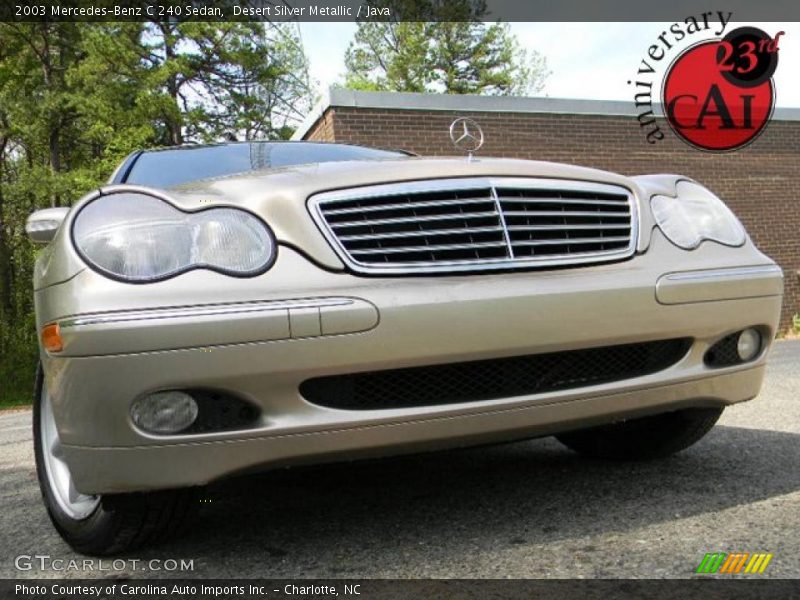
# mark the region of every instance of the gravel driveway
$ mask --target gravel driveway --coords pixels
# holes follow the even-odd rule
[[[190,559],[194,568],[181,576],[294,578],[319,577],[490,577],[688,577],[707,551],[775,553],[765,576],[800,578],[800,341],[781,341],[774,348],[763,393],[757,400],[728,409],[717,427],[697,446],[668,460],[638,464],[624,464],[582,459],[550,439],[370,462],[281,471],[219,484],[207,490],[191,531],[180,540],[126,557],[138,559]],[[14,568],[15,556],[41,554],[61,559],[80,558],[62,542],[49,523],[39,497],[34,470],[29,410],[0,413],[0,488],[3,510],[0,520],[0,577],[86,577],[94,574],[34,569],[22,572]],[[129,575],[171,575],[134,571]]]

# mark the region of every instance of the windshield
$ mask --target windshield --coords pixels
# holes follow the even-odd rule
[[[126,183],[165,188],[200,179],[246,172],[259,169],[323,162],[355,160],[371,160],[408,157],[405,153],[367,148],[353,145],[305,142],[251,142],[209,146],[187,147],[146,152],[138,156],[124,179]]]

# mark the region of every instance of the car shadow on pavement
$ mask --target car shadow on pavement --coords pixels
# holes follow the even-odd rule
[[[314,467],[287,469],[220,482],[201,491],[199,512],[184,535],[160,546],[135,551],[129,556],[140,559],[180,557],[194,560],[194,572],[158,572],[158,577],[426,577],[447,572],[470,573],[469,566],[457,564],[492,550],[537,546],[627,532],[754,503],[800,490],[800,434],[719,425],[695,447],[667,459],[636,463],[613,462],[581,458],[550,438],[501,445]],[[43,552],[61,558],[79,557],[61,541],[49,523],[39,497],[32,466],[0,468],[0,481],[4,506],[3,533],[20,543],[8,544],[0,553],[9,577],[13,554]],[[488,574],[484,565],[483,576],[504,576],[503,566]],[[37,576],[32,570],[15,576]]]
[[[742,505],[800,490],[800,434],[718,426],[700,444],[675,456],[651,462],[627,463],[585,459],[565,449],[552,438],[494,446],[307,468],[295,468],[221,482],[206,489],[201,499],[201,511],[191,531],[183,538],[160,548],[157,555],[193,556],[212,570],[222,555],[234,552],[243,572],[249,555],[259,566],[252,576],[370,576],[365,564],[396,568],[398,557],[412,563],[428,555],[433,545],[441,554],[456,557],[472,548],[533,542],[543,544],[562,539],[630,529]]]

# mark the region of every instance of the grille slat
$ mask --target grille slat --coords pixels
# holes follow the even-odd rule
[[[630,217],[630,213],[603,211],[556,211],[526,210],[522,211],[518,210],[503,210],[504,217],[596,217]]]
[[[444,272],[541,266],[582,264],[626,259],[634,253],[637,228],[635,202],[631,193],[621,186],[573,181],[498,177],[423,181],[373,186],[320,194],[310,199],[312,214],[323,232],[345,262],[355,271],[366,273],[393,273]]]
[[[418,230],[373,234],[353,235],[339,236],[339,240],[344,242],[353,241],[363,241],[404,238],[415,237],[428,236],[461,235],[477,233],[503,233],[503,228],[499,227],[471,227],[456,229],[438,229],[422,231]]]
[[[354,250],[350,253],[356,255],[386,254],[397,253],[410,253],[429,252],[453,250],[461,250],[477,248],[487,248],[494,247],[507,248],[506,242],[499,242],[472,243],[468,244],[448,244],[430,245],[412,246],[392,247],[363,250]]]
[[[438,215],[417,216],[366,220],[361,221],[335,222],[331,223],[330,226],[336,228],[364,226],[387,225],[406,223],[438,221],[460,219],[473,219],[497,216],[497,212],[474,212],[470,213],[457,213]]]
[[[377,204],[365,206],[337,209],[330,209],[326,211],[326,216],[333,216],[345,214],[358,214],[368,212],[373,212],[409,209],[457,206],[485,203],[491,204],[493,200],[484,198],[462,198],[464,199],[410,202],[386,204]]]
[[[626,203],[617,201],[595,200],[583,200],[560,198],[523,198],[498,196],[499,201],[504,204],[506,203],[513,204],[550,204],[573,205],[611,206],[618,206],[627,207]]]
[[[572,224],[568,225],[511,225],[507,227],[509,232],[542,231],[546,231],[597,230],[598,226],[593,224],[591,225]],[[630,229],[630,224],[603,224],[601,229],[608,230],[613,230]]]
[[[548,240],[516,240],[512,242],[513,245],[528,246],[575,244],[598,244],[618,242],[628,242],[628,237],[617,236],[619,237],[595,238],[563,238]]]

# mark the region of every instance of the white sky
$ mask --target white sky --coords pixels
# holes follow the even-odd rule
[[[523,46],[534,49],[546,56],[552,73],[547,81],[543,94],[550,97],[619,100],[632,100],[632,95],[627,81],[635,76],[640,60],[646,57],[647,49],[671,23],[512,23],[511,28]],[[342,78],[344,71],[344,54],[356,28],[355,23],[300,23],[300,29],[304,44],[310,58],[312,78],[318,82],[321,91]],[[772,36],[779,31],[787,32],[780,40],[780,62],[774,78],[777,92],[777,107],[800,107],[800,22],[779,23],[746,23],[759,27]],[[734,21],[727,25],[726,32],[737,26]],[[661,63],[659,74],[669,65]]]

